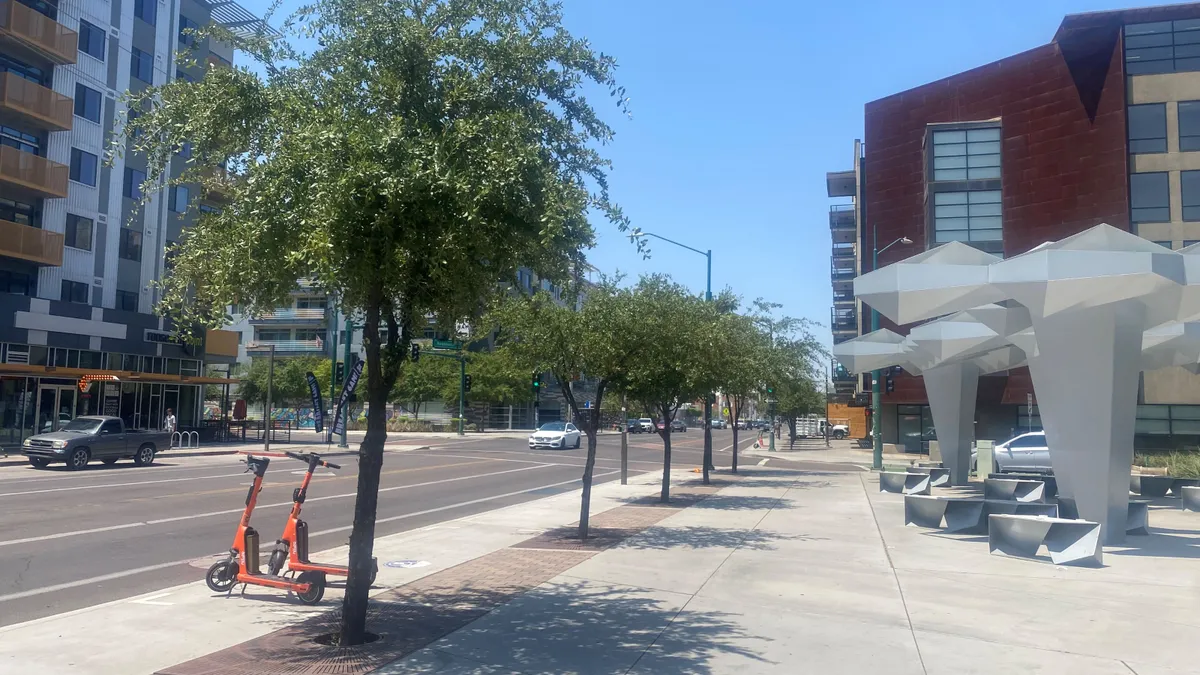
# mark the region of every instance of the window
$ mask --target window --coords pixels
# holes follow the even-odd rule
[[[1184,221],[1195,222],[1200,220],[1200,171],[1181,171],[1180,175],[1181,181],[1182,214]]]
[[[1200,20],[1193,19],[1134,24],[1124,26],[1126,73],[1130,75],[1194,71],[1200,70]]]
[[[119,246],[119,256],[124,259],[140,262],[141,258],[142,244],[142,233],[125,228],[120,229]]]
[[[149,54],[135,47],[131,49],[131,58],[130,75],[148,84],[152,84],[153,61],[153,57]]]
[[[7,198],[0,197],[0,219],[32,227],[41,228],[40,210],[37,206]],[[0,292],[3,292],[3,284],[0,282]]]
[[[28,296],[33,296],[36,292],[36,277],[32,275],[23,273],[6,270],[0,270],[0,292]]]
[[[65,245],[74,248],[91,251],[92,246],[93,220],[88,218],[69,213],[66,215],[65,236]]]
[[[24,131],[15,127],[7,126],[0,126],[0,144],[18,149],[24,152],[37,155],[41,155],[41,137],[35,134]]]
[[[87,369],[102,369],[102,353],[93,351],[81,350],[79,353],[79,367]]]
[[[324,329],[297,329],[295,332],[295,339],[303,341],[311,341],[323,339],[325,333]]]
[[[79,51],[101,61],[105,60],[105,46],[106,34],[104,30],[84,20],[80,20],[78,34],[78,43]]]
[[[939,192],[934,194],[934,218],[935,244],[956,241],[972,243],[982,243],[995,242],[984,248],[999,248],[995,243],[1002,242],[1001,194],[999,190],[987,190],[985,191]]]
[[[1184,101],[1178,103],[1179,142],[1181,151],[1200,151],[1200,101]]]
[[[63,280],[61,288],[61,301],[68,302],[86,304],[88,301],[88,286],[86,283]]]
[[[169,198],[169,209],[174,212],[182,213],[186,211],[189,198],[189,190],[187,186],[174,186],[170,189]]]
[[[139,18],[151,25],[155,25],[156,21],[156,16],[157,0],[135,0],[134,5],[134,13],[135,17]]]
[[[176,73],[176,79],[182,81],[192,83],[190,82],[195,82],[195,78],[188,74],[182,70],[177,68]]]
[[[176,154],[180,157],[186,160],[192,158],[192,146],[190,142],[183,142],[178,150]]]
[[[180,15],[179,20],[179,31],[178,40],[181,45],[189,46],[193,44],[196,38],[194,31],[199,30],[199,24],[185,16]]]
[[[327,308],[327,298],[298,298],[295,306],[299,309],[318,309],[323,310]]]
[[[1166,105],[1162,103],[1128,106],[1128,120],[1129,150],[1130,154],[1151,153],[1162,153],[1167,151]]]
[[[128,167],[125,170],[123,192],[124,197],[136,200],[141,200],[143,196],[142,186],[146,179],[146,174],[142,171]]]
[[[996,127],[975,129],[933,131],[933,180],[967,180],[1000,178],[1000,129]]]
[[[1044,448],[1047,444],[1045,436],[1041,435],[1033,435],[1013,440],[1009,445],[1010,448]]]
[[[290,329],[255,329],[255,341],[260,342],[275,342],[292,340]]]
[[[1131,219],[1133,223],[1170,222],[1168,172],[1156,172],[1154,173],[1134,173],[1130,175]]]
[[[102,99],[100,92],[92,89],[81,84],[77,84],[76,87],[74,105],[74,114],[90,121],[100,123]]]
[[[1173,241],[1154,241],[1153,243],[1157,244],[1164,247],[1168,249],[1173,249]]]
[[[1195,244],[1200,243],[1200,240],[1183,240],[1182,244],[1184,248],[1195,245]]]
[[[121,434],[123,427],[121,421],[116,419],[105,421],[100,428],[100,434]]]
[[[51,82],[50,71],[32,66],[11,56],[4,54],[0,54],[0,71],[6,72],[17,76],[44,87],[49,87]]]
[[[198,208],[201,213],[210,214],[220,214],[222,211],[218,208],[207,204],[201,203]]]
[[[97,183],[97,176],[98,156],[76,148],[72,148],[69,178],[73,181],[94,187]]]
[[[116,290],[116,309],[124,311],[137,311],[139,298],[136,292]]]

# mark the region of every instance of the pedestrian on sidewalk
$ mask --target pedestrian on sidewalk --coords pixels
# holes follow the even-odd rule
[[[174,433],[177,421],[172,409],[168,408],[166,412],[166,418],[165,416],[163,427],[167,433]]]

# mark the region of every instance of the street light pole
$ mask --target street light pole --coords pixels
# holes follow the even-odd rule
[[[882,470],[883,466],[882,457],[881,416],[881,397],[880,372],[877,368],[871,372],[872,384],[872,424],[873,446],[873,470]],[[878,255],[898,243],[907,245],[913,242],[907,237],[901,237],[880,249],[877,240],[877,227],[872,227],[873,256],[872,263],[872,271],[878,270]],[[872,332],[879,330],[879,315],[876,309],[872,305],[871,312],[871,328]]]

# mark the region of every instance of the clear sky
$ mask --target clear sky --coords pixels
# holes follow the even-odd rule
[[[852,168],[852,143],[862,136],[864,103],[1049,42],[1065,14],[1163,3],[1107,0],[842,0],[836,3],[801,0],[564,0],[567,27],[619,61],[618,78],[632,99],[632,119],[622,118],[606,99],[598,101],[618,135],[605,154],[613,160],[612,195],[637,227],[713,252],[713,291],[729,286],[748,301],[760,297],[784,304],[783,312],[823,324],[817,333],[828,345],[830,307],[828,209],[824,173]],[[650,259],[642,260],[628,241],[605,223],[597,223],[598,245],[588,256],[602,272],[667,272],[699,293],[705,289],[704,257],[655,241]],[[262,16],[268,0],[243,0],[247,8]],[[297,0],[286,0],[284,11],[296,6]]]

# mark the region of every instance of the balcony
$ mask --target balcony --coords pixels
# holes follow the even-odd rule
[[[834,243],[832,246],[832,257],[841,260],[856,260],[856,246],[852,243]]]
[[[857,382],[857,376],[851,373],[843,366],[839,364],[833,369],[832,379],[835,383],[842,382],[848,382],[852,385]]]
[[[854,204],[844,204],[831,206],[829,216],[831,230],[849,230],[856,231],[856,225]]]
[[[326,309],[288,308],[290,309],[280,309],[250,318],[250,324],[255,325],[271,324],[278,325],[303,325],[324,324],[326,317]]]
[[[0,180],[33,193],[44,198],[67,198],[67,190],[69,167],[8,146],[0,146]]]
[[[15,0],[0,0],[0,38],[10,43],[18,49],[25,51],[56,64],[73,64],[77,62],[78,42],[78,33],[50,18]]]
[[[852,169],[847,171],[831,172],[827,172],[827,190],[829,198],[842,197],[852,197],[857,195],[855,173]]]
[[[313,355],[325,354],[325,341],[317,339],[315,340],[258,340],[247,343],[246,348],[247,354],[255,356],[265,356],[270,353],[273,345],[275,356]]]
[[[852,290],[839,288],[834,291],[833,296],[833,302],[837,304],[854,303],[856,299]]]
[[[71,131],[73,120],[73,100],[69,97],[25,79],[4,71],[0,76],[0,109],[20,116],[37,128],[52,131]]]
[[[835,333],[843,333],[848,332],[857,333],[858,328],[857,319],[857,314],[853,308],[848,309],[844,308],[834,308],[831,313],[831,330]]]
[[[852,281],[857,275],[856,266],[856,262],[853,258],[847,259],[835,256],[831,256],[831,280],[836,281]]]
[[[23,260],[46,266],[62,266],[65,235],[5,220],[0,220],[0,256]]]

